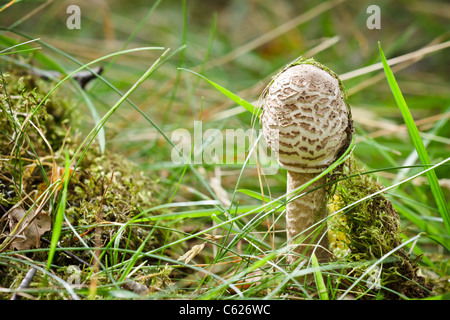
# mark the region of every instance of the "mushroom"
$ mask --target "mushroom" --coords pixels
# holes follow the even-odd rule
[[[345,96],[345,89],[335,73],[311,59],[293,63],[287,67],[275,77],[262,94],[262,104],[263,110],[261,116],[262,130],[267,143],[277,157],[280,165],[287,170],[287,195],[291,195],[295,190],[317,176],[335,161],[348,147],[353,134],[353,128],[350,109]],[[324,176],[305,189],[303,195],[287,203],[286,210],[286,216],[287,238],[290,243],[300,243],[287,258],[288,264],[293,264],[298,258],[298,254],[309,258],[313,252],[319,261],[324,262],[329,260],[328,239],[325,233],[326,223],[321,228],[311,227],[316,223],[327,218],[327,195],[326,188],[322,187],[328,178]]]

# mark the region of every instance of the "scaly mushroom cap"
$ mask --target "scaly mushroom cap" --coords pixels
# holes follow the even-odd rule
[[[296,172],[321,172],[334,162],[344,147],[348,146],[348,137],[351,127],[348,110],[341,91],[338,80],[329,73],[314,65],[308,64],[301,64],[290,67],[278,76],[269,87],[263,101],[263,111],[261,118],[263,133],[268,144],[277,155],[280,165],[288,170]]]

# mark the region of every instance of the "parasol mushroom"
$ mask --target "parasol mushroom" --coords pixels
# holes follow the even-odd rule
[[[261,118],[263,134],[268,144],[277,156],[279,164],[287,170],[287,194],[290,195],[298,188],[317,176],[335,161],[348,147],[353,134],[353,129],[350,110],[342,84],[336,74],[318,63],[311,59],[295,62],[280,72],[268,86],[262,96],[262,103],[263,111]],[[294,263],[300,255],[310,257],[313,252],[320,262],[329,261],[328,238],[324,233],[326,229],[326,222],[322,223],[322,228],[312,227],[318,221],[326,221],[327,213],[327,197],[326,188],[322,187],[326,182],[327,177],[323,176],[303,190],[304,194],[289,202],[286,207],[286,216],[287,238],[290,243],[300,243],[287,258],[288,265]]]

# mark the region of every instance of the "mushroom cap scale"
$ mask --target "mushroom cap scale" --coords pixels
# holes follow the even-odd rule
[[[308,64],[301,64],[290,67],[276,77],[269,87],[263,101],[263,111],[261,118],[263,133],[267,143],[278,157],[278,161],[282,167],[290,171],[314,173],[323,171],[336,160],[342,149],[347,146],[350,123],[349,116],[349,111],[345,102],[338,80],[328,72],[314,65]]]

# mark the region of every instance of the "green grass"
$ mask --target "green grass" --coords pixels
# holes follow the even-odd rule
[[[385,58],[381,45],[379,45],[381,58],[386,75],[388,81],[397,104],[407,125],[408,131],[414,146],[423,165],[430,165],[431,161],[416,125],[404,98],[392,72]],[[448,233],[450,233],[450,216],[448,207],[434,170],[429,170],[426,174],[439,211],[443,219]]]
[[[47,272],[50,270],[55,253],[60,237],[63,223],[66,206],[67,194],[70,172],[70,164],[69,157],[66,151],[65,169],[62,181],[60,181],[60,185],[62,184],[63,187],[62,190],[61,198],[58,204],[57,213],[53,224],[51,241],[48,255],[47,268]]]
[[[21,291],[35,299],[147,299],[122,288],[123,283],[132,279],[151,288],[148,298],[155,299],[341,299],[351,296],[358,299],[383,299],[387,291],[369,290],[367,280],[371,271],[390,262],[401,248],[418,258],[423,272],[438,279],[438,286],[429,299],[448,299],[449,200],[449,129],[446,125],[449,115],[447,49],[442,49],[406,62],[389,66],[380,43],[388,56],[393,58],[416,51],[430,43],[444,43],[450,39],[438,13],[420,4],[382,4],[382,30],[367,30],[365,25],[367,1],[355,6],[345,1],[322,4],[280,1],[280,10],[272,10],[270,1],[262,1],[252,7],[245,1],[222,5],[167,1],[156,1],[151,5],[138,2],[128,5],[112,0],[100,19],[85,5],[81,31],[71,31],[64,28],[65,17],[60,3],[27,16],[33,9],[17,3],[1,12],[0,51],[1,75],[6,74],[6,67],[60,71],[62,75],[32,111],[37,115],[48,99],[59,99],[62,89],[70,103],[70,108],[81,110],[83,117],[68,133],[81,136],[80,142],[66,160],[55,156],[61,166],[80,165],[93,149],[115,153],[133,161],[145,176],[157,181],[157,190],[150,190],[152,201],[141,206],[139,212],[124,222],[106,221],[76,225],[66,215],[72,205],[68,200],[68,191],[76,176],[66,179],[60,191],[35,200],[52,213],[53,229],[43,236],[50,244],[15,252],[6,248],[8,238],[0,237],[0,299],[10,299],[29,269],[34,267],[38,271],[31,285]],[[385,187],[379,193],[390,199],[401,217],[402,245],[377,260],[352,262],[340,260],[322,264],[313,259],[292,267],[286,266],[285,255],[292,249],[285,240],[284,223],[286,175],[261,176],[257,167],[249,162],[211,165],[187,163],[174,166],[170,157],[176,145],[171,139],[172,130],[183,128],[193,132],[193,121],[202,120],[203,129],[241,129],[258,128],[259,96],[271,77],[291,61],[308,52],[315,52],[314,58],[339,74],[348,74],[381,61],[382,68],[345,78],[356,131],[355,140],[349,149],[364,167],[362,174],[374,175]],[[34,158],[41,173],[48,171],[39,151],[26,152],[19,146],[32,145],[30,136],[20,133],[21,124],[31,132],[33,125],[22,123],[12,116],[11,106],[18,98],[3,92],[9,99],[0,109],[14,127],[20,142],[14,154],[19,175],[13,185],[24,186],[26,157]],[[67,253],[88,258],[81,271],[82,287],[74,288],[68,284],[67,263],[62,257]],[[71,80],[71,74],[102,64],[105,71],[84,90]],[[110,233],[110,237],[98,247],[92,246],[83,234],[92,228]],[[189,263],[176,260],[197,245],[206,244]],[[334,213],[337,217],[378,194],[366,194],[358,201]],[[312,274],[318,283],[306,287],[297,277]],[[135,247],[132,230],[147,231]],[[76,239],[73,243],[60,247],[57,240],[69,237]],[[53,153],[63,155],[70,147],[63,147]],[[358,276],[348,272],[351,268],[363,270]],[[393,292],[394,296],[407,299],[401,292]],[[48,192],[56,186],[47,180]],[[1,182],[9,181],[5,175],[0,175]],[[344,155],[334,166],[347,160]],[[24,191],[19,198],[29,199]],[[148,249],[155,239],[159,244]],[[306,185],[295,192],[297,197]],[[1,139],[7,136],[0,130]],[[2,77],[5,85],[9,77]]]

